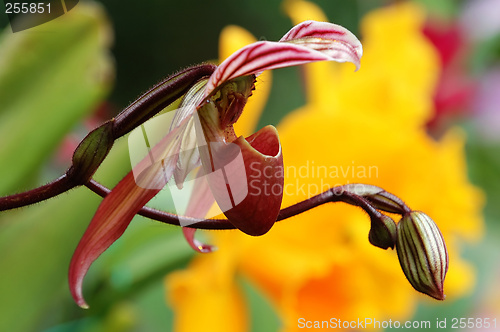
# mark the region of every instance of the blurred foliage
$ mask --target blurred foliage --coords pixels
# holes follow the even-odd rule
[[[109,91],[113,77],[113,68],[107,51],[111,32],[101,7],[82,6],[72,14],[29,31],[15,34],[6,29],[0,38],[0,141],[5,142],[0,148],[0,194],[5,194],[36,185],[39,181],[32,181],[49,154],[57,148],[64,137],[87,114],[93,110]],[[0,215],[0,247],[3,254],[0,258],[1,273],[0,278],[0,310],[2,314],[0,331],[30,331],[41,322],[52,323],[51,320],[63,318],[65,313],[57,307],[62,297],[66,297],[65,279],[67,262],[89,216],[89,212],[95,208],[99,200],[84,190],[78,189],[61,198],[23,210],[9,211]],[[56,315],[46,315],[53,310]]]
[[[180,234],[171,232],[174,228],[148,223],[133,227],[134,237],[122,242],[123,254],[111,255],[113,265],[104,256],[97,268],[99,277],[89,278],[88,287],[96,292],[95,310],[83,311],[77,308],[70,297],[66,280],[68,264],[75,246],[101,200],[83,187],[29,208],[0,213],[0,293],[0,331],[33,331],[71,321],[54,329],[61,331],[93,330],[102,331],[124,330],[124,325],[135,325],[135,309],[120,301],[124,292],[143,290],[145,295],[153,280],[160,280],[168,271],[189,258],[192,253]],[[59,147],[62,140],[84,117],[92,114],[109,92],[114,72],[109,50],[112,34],[111,28],[101,5],[81,5],[63,17],[27,31],[14,34],[6,28],[0,39],[0,138],[3,143],[0,148],[0,193],[5,194],[40,185],[39,173],[48,156]],[[96,176],[110,186],[116,183],[129,169],[126,141],[121,141],[114,147],[110,156]],[[163,317],[164,299],[161,293],[155,300],[160,302],[158,317]],[[156,252],[171,253],[167,257]],[[97,279],[106,275],[106,282]]]
[[[460,5],[465,1],[461,0],[442,0],[438,1],[430,0],[418,0],[414,1],[421,4],[427,8],[427,10],[435,15],[438,15],[442,17],[451,18],[455,17],[459,12]]]
[[[484,42],[478,45],[478,47],[473,50],[473,54],[470,58],[470,64],[472,72],[476,74],[481,74],[488,70],[491,66],[495,64],[500,62],[500,34],[497,34]]]
[[[101,13],[90,11],[79,11],[74,15],[69,15],[33,29],[26,33],[13,33],[5,29],[0,42],[0,57],[3,65],[0,65],[0,141],[12,143],[0,145],[0,160],[7,161],[0,164],[0,174],[10,174],[0,178],[0,195],[11,193],[20,183],[34,176],[33,171],[37,170],[46,157],[59,143],[73,126],[80,121],[88,111],[93,109],[109,90],[113,77],[112,65],[106,50],[109,45],[111,34],[110,28]]]

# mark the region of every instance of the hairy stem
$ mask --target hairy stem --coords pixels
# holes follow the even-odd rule
[[[52,182],[34,189],[24,192],[0,198],[0,211],[8,210],[17,208],[37,203],[44,200],[51,198],[67,191],[75,187],[75,182],[65,174]]]
[[[186,93],[192,85],[204,77],[211,75],[217,67],[211,64],[202,64],[185,69],[167,78],[156,85],[142,95],[113,119],[106,122],[94,130],[82,140],[73,157],[73,164],[64,175],[50,183],[25,192],[4,197],[0,197],[0,211],[12,209],[34,204],[53,197],[88,182],[108,153],[116,139],[126,134],[152,117]]]
[[[378,217],[382,214],[372,207],[370,203],[365,199],[348,191],[344,190],[343,186],[330,188],[330,189],[320,194],[280,210],[277,221],[281,221],[302,213],[326,203],[335,202],[342,202],[361,207],[371,217]],[[185,222],[191,224],[187,227],[198,229],[217,230],[227,230],[236,228],[226,219],[200,219],[177,215],[144,206],[137,214],[164,223],[180,226],[179,218],[182,218]],[[110,189],[92,179],[85,185],[95,193],[104,198],[110,191]]]

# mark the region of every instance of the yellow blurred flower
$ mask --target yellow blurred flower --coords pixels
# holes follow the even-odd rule
[[[480,212],[484,196],[468,182],[463,148],[464,138],[460,130],[451,130],[437,141],[426,135],[424,124],[432,113],[432,96],[440,68],[436,52],[419,31],[425,16],[420,8],[408,2],[374,11],[364,18],[361,27],[364,51],[361,70],[355,74],[351,65],[328,63],[317,63],[304,66],[307,94],[307,104],[287,116],[278,127],[282,144],[286,172],[283,206],[287,206],[319,193],[335,185],[360,182],[379,186],[403,198],[411,208],[424,211],[438,224],[449,247],[450,267],[445,284],[447,302],[469,293],[474,285],[474,272],[468,263],[460,258],[460,244],[466,241],[476,241],[482,236],[483,224]],[[325,205],[278,224],[265,236],[254,238],[238,232],[212,232],[213,240],[220,249],[216,253],[197,256],[186,270],[176,272],[166,277],[167,295],[176,315],[175,331],[211,330],[224,331],[248,331],[247,309],[236,280],[237,276],[243,276],[265,295],[280,317],[283,331],[299,330],[299,317],[309,321],[322,321],[337,318],[343,321],[371,318],[380,320],[408,320],[414,312],[417,301],[433,301],[413,290],[401,271],[395,250],[384,251],[368,243],[369,219],[361,210],[340,203]],[[294,24],[307,19],[325,20],[322,11],[314,5],[303,1],[287,1],[285,7]],[[244,43],[252,42],[247,33],[231,26],[221,36],[221,55],[230,53],[242,45],[230,43],[229,38],[244,38]],[[242,134],[247,134],[255,123],[256,110],[262,108],[262,100],[258,100],[245,109],[246,120],[241,117]],[[257,87],[255,94],[266,94],[267,76]]]

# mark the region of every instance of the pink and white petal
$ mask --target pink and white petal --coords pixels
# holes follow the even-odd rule
[[[363,52],[361,43],[355,35],[347,29],[339,25],[327,22],[320,22],[309,20],[301,23],[295,26],[280,39],[280,42],[286,42],[306,38],[318,38],[326,40],[342,42],[343,43],[351,46],[355,51],[358,57],[361,58]]]
[[[333,42],[329,40],[318,38],[306,37],[306,38],[291,40],[282,43],[289,43],[303,46],[308,48],[322,53],[328,56],[330,60],[342,63],[343,62],[351,62],[355,64],[357,70],[359,69],[360,63],[360,55],[358,50],[354,49],[350,44],[339,42]]]
[[[325,61],[352,62],[359,67],[362,48],[358,39],[346,29],[330,23],[309,21],[301,24],[287,33],[281,42],[260,41],[246,46],[233,54],[220,64],[211,76],[208,81],[204,95],[206,97],[222,84],[227,81],[237,77],[260,73],[262,71],[304,64],[317,61]],[[290,38],[293,36],[301,37],[296,39]]]
[[[83,297],[82,290],[83,279],[91,265],[102,253],[122,235],[137,212],[164,187],[173,174],[178,158],[179,136],[188,119],[185,120],[181,125],[168,133],[134,169],[130,172],[118,184],[102,201],[76,249],[71,261],[69,271],[69,284],[71,293],[76,303],[83,308],[89,308]]]
[[[206,217],[207,213],[215,202],[215,200],[205,177],[203,176],[204,172],[203,168],[200,168],[197,173],[194,184],[192,193],[186,209],[185,216],[192,218],[202,219]],[[201,253],[207,253],[216,250],[216,247],[202,243],[194,238],[194,236],[196,229],[188,228],[184,227],[190,225],[181,218],[179,218],[181,226],[183,226],[183,232],[186,240],[193,249]]]
[[[219,86],[225,82],[237,77],[259,73],[265,70],[293,66],[315,61],[329,60],[329,57],[321,53],[302,46],[299,46],[288,43],[284,43],[264,41],[260,41],[247,46],[234,53],[219,65],[209,79],[205,93],[205,98]]]
[[[208,212],[212,206],[215,201],[215,199],[212,193],[207,179],[204,175],[204,171],[201,166],[197,173],[193,187],[193,191],[191,195],[186,209],[185,216],[198,219],[206,218]],[[182,224],[183,227],[187,224]]]

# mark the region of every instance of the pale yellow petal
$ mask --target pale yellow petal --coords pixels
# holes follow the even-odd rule
[[[228,252],[226,248],[226,252],[221,251],[208,255],[198,256],[190,265],[188,269],[172,273],[166,279],[167,299],[175,314],[174,325],[174,332],[209,331],[234,332],[243,332],[248,331],[248,320],[246,306],[242,295],[235,282],[233,259],[227,256]]]
[[[229,25],[224,28],[221,32],[219,38],[219,61],[221,62],[239,49],[256,41],[255,37],[251,33],[244,29],[238,26],[233,25]]]
[[[283,4],[284,9],[287,15],[291,18],[293,25],[296,25],[302,22],[307,20],[324,21],[328,21],[326,16],[320,7],[313,3],[299,0],[285,0]]]
[[[380,10],[373,11],[364,18],[361,27],[365,52],[362,65],[363,70],[359,72],[360,76],[383,77],[383,83],[380,87],[372,83],[367,92],[374,91],[369,96],[361,98],[368,103],[384,97],[386,108],[380,111],[390,113],[386,116],[407,116],[410,123],[423,125],[432,114],[431,104],[433,92],[440,72],[440,62],[437,52],[421,32],[425,21],[425,13],[420,7],[410,2],[406,2]],[[347,73],[348,78],[352,83],[346,85],[346,89],[352,89],[360,78]],[[419,102],[413,107],[410,101]]]

